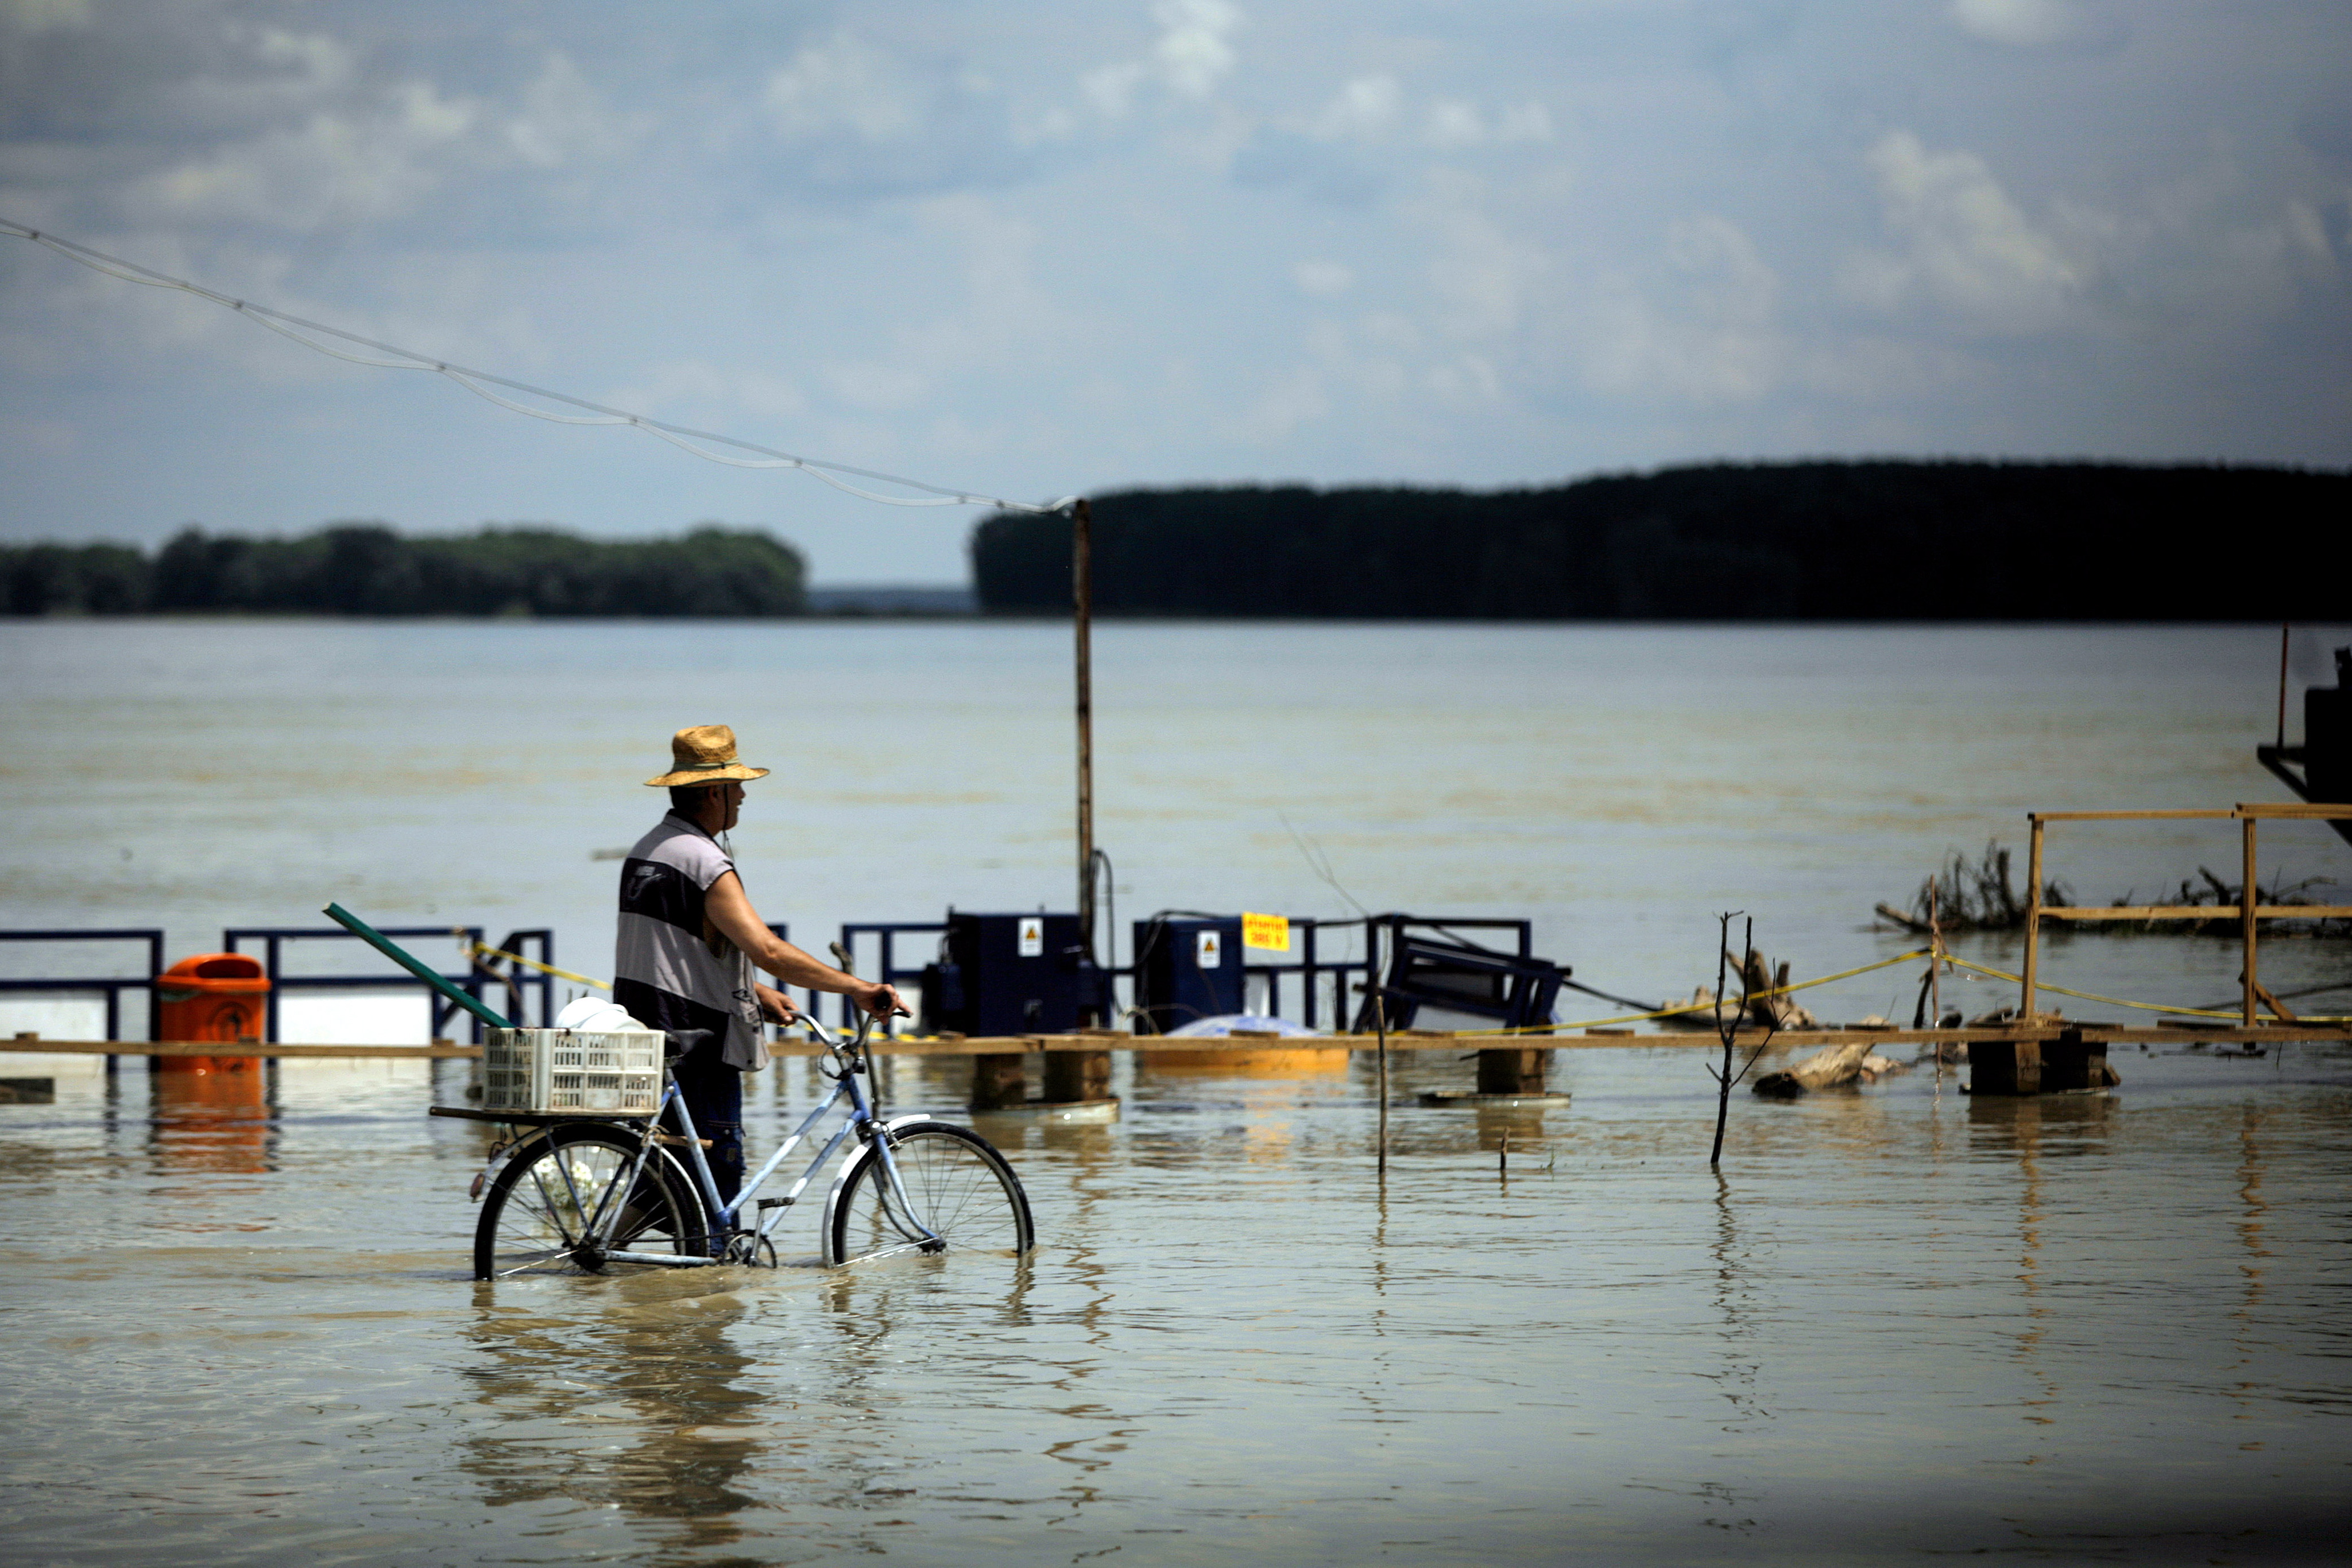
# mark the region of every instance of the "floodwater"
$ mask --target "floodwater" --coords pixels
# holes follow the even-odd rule
[[[2351,1447],[2352,1053],[2313,1045],[2242,1060],[2186,1045],[2118,1053],[2116,1092],[1978,1103],[1931,1069],[1788,1105],[1735,1096],[1722,1174],[1706,1167],[1712,1088],[1686,1049],[1562,1051],[1545,1107],[1424,1109],[1413,1092],[1467,1081],[1451,1055],[1400,1056],[1387,1178],[1375,1171],[1371,1064],[1258,1078],[1119,1061],[1116,1125],[982,1118],[1033,1194],[1041,1243],[1027,1267],[953,1256],[845,1271],[799,1267],[477,1286],[466,1274],[484,1130],[422,1114],[462,1092],[463,1066],[304,1061],[199,1092],[125,1064],[17,1056],[8,1071],[58,1074],[56,1104],[0,1106],[0,1517],[11,1563],[798,1563],[878,1553],[914,1563],[1854,1562],[1970,1552],[2050,1563],[2340,1561]],[[1767,950],[1813,975],[1906,950],[1867,919],[1948,851],[2021,840],[2025,810],[2279,799],[2250,758],[2273,716],[2276,643],[2246,631],[1110,626],[1098,636],[1102,816],[1125,918],[1164,905],[1345,913],[1298,841],[1369,906],[1535,918],[1537,947],[1607,989],[1663,997],[1711,976],[1716,911],[1749,910]],[[601,971],[613,867],[588,855],[634,837],[668,728],[724,718],[773,767],[735,840],[754,899],[806,941],[845,919],[929,918],[940,906],[1067,907],[1066,632],[1048,626],[570,627],[251,623],[0,627],[6,925],[166,925],[177,957],[236,925],[310,925],[329,896],[384,923],[554,926],[560,960]],[[2061,984],[2176,1005],[2228,998],[2238,956],[2226,941],[2074,936],[2045,960]],[[2053,871],[2098,896],[2235,867],[2230,823],[2053,835]],[[2352,982],[2340,943],[2276,942],[2263,974],[2282,989]],[[2264,874],[2345,876],[2352,852],[2293,827],[2265,837]],[[1909,1009],[1909,965],[1810,994],[1831,1018]],[[753,1087],[756,1145],[814,1092],[805,1063],[787,1060]],[[964,1069],[899,1062],[893,1104],[953,1112]]]

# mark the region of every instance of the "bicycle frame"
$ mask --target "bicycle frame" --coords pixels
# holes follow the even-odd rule
[[[674,1108],[708,1225],[706,1232],[707,1255],[665,1254],[622,1249],[604,1249],[603,1256],[625,1261],[671,1267],[695,1267],[727,1261],[732,1241],[747,1234],[762,1242],[815,1176],[855,1134],[871,1143],[882,1165],[893,1199],[922,1236],[909,1246],[943,1244],[939,1235],[914,1212],[891,1151],[887,1124],[877,1120],[859,1080],[870,1066],[866,1047],[873,1019],[865,1018],[847,1051],[814,1016],[803,1014],[803,1020],[843,1063],[832,1090],[743,1186],[731,1203],[721,1200],[690,1113],[673,1077],[667,1082],[661,1102],[646,1124],[637,1155],[625,1181],[612,1184],[585,1230],[599,1244],[609,1239],[626,1205],[613,1203],[613,1194],[632,1192],[661,1139],[662,1116]],[[845,1095],[850,1103],[846,1119],[782,1197],[754,1207],[759,1189],[819,1123],[838,1106]],[[754,1229],[742,1226],[740,1218],[763,1207],[775,1211]]]

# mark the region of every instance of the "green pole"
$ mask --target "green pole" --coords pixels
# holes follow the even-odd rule
[[[446,998],[461,1007],[492,1027],[505,1029],[516,1027],[509,1019],[453,985],[446,977],[337,904],[332,902],[323,909],[324,914],[362,939],[434,988]]]

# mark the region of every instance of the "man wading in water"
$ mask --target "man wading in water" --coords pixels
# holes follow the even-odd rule
[[[754,965],[787,984],[845,995],[880,1019],[906,1010],[896,990],[886,983],[866,982],[818,960],[772,933],[750,904],[729,852],[717,839],[738,821],[744,783],[770,771],[740,764],[730,727],[705,725],[677,731],[672,739],[673,770],[646,783],[669,789],[671,810],[629,851],[621,873],[614,998],[642,1024],[669,1035],[676,1080],[699,1134],[709,1141],[709,1163],[722,1199],[733,1199],[744,1175],[741,1133],[741,1074],[767,1065],[761,1017],[784,1024],[798,1015],[788,997],[756,981]]]

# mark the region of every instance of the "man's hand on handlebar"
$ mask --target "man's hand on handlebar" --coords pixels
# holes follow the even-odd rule
[[[911,1012],[894,988],[887,984],[877,982],[851,993],[857,1006],[878,1020],[886,1020],[893,1017],[911,1016]]]
[[[801,1017],[801,1010],[784,992],[761,985],[755,985],[755,990],[761,1011],[767,1019],[779,1026],[789,1026]]]

